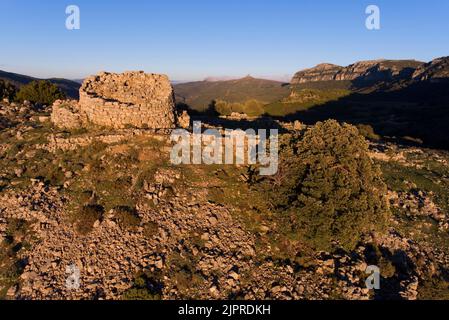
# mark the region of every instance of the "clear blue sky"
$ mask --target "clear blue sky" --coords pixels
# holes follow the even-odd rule
[[[0,69],[41,77],[81,78],[102,70],[111,71],[138,70],[168,74],[172,80],[188,80],[201,79],[207,76],[281,76],[323,62],[347,65],[357,60],[381,58],[430,60],[436,57],[449,55],[449,0],[373,0],[369,1],[361,0],[189,0],[108,0],[0,0]],[[377,4],[381,10],[381,31],[370,31],[365,28],[365,8],[370,4]],[[65,28],[65,7],[71,4],[79,5],[81,12],[81,30],[69,31]]]

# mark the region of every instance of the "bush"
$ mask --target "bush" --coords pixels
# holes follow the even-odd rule
[[[115,208],[114,209],[114,220],[121,226],[126,229],[135,230],[140,225],[141,221],[141,220],[138,214],[135,209],[132,208],[127,206],[119,206]]]
[[[160,300],[162,296],[162,291],[164,286],[160,275],[152,273],[152,274],[140,272],[136,277],[134,281],[133,287],[126,291],[122,296],[122,300],[130,300],[134,301],[137,300]]]
[[[304,138],[290,137],[281,147],[279,170],[277,174],[258,183],[259,190],[268,196],[268,201],[285,220],[284,226],[310,248],[327,251],[339,248],[353,250],[363,234],[382,230],[387,221],[389,210],[386,198],[386,187],[381,178],[381,170],[372,163],[368,155],[368,146],[364,138],[360,135],[355,127],[347,124],[341,125],[332,119],[323,123],[318,123],[304,134]]]
[[[78,213],[77,217],[77,228],[78,232],[85,235],[92,231],[94,225],[97,220],[101,220],[103,216],[104,212],[104,207],[97,205],[84,205]]]
[[[8,82],[3,81],[5,80],[0,79],[0,99],[4,99],[6,98],[10,100],[13,100],[15,96],[16,92],[16,90],[15,86],[14,86]]]
[[[55,85],[48,81],[41,80],[43,81],[33,81],[26,85],[22,86],[18,92],[17,91],[16,99],[21,102],[27,100],[33,103],[37,103],[45,105],[51,105],[55,101],[59,99],[65,99],[66,97],[64,93]]]
[[[221,100],[217,100],[214,105],[217,112],[221,115],[227,116],[232,114],[233,112],[246,114],[250,116],[261,116],[264,112],[264,106],[265,104],[255,99],[251,99],[244,102],[238,102],[231,103]]]
[[[375,132],[372,126],[370,125],[360,124],[358,125],[357,126],[357,130],[358,128],[360,134],[366,138],[372,140],[380,140],[381,137],[377,134]]]

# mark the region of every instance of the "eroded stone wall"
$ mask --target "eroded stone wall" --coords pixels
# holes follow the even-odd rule
[[[80,99],[77,107],[62,108],[63,103],[55,104],[52,116],[53,121],[57,126],[68,127],[64,125],[72,119],[79,119],[74,123],[81,121],[107,127],[118,128],[130,127],[156,129],[169,129],[174,128],[176,123],[174,93],[168,77],[164,75],[152,74],[147,74],[143,72],[127,72],[120,74],[102,72],[86,79],[80,89]]]
[[[76,129],[82,127],[86,119],[80,111],[79,105],[77,101],[71,100],[64,101],[62,100],[58,100],[54,102],[52,108],[51,121],[59,127],[69,129]]]

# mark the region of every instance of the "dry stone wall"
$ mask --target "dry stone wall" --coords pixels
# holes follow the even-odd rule
[[[174,128],[176,123],[174,93],[168,77],[164,75],[148,74],[141,72],[127,72],[120,74],[108,73],[104,72],[86,79],[80,89],[80,99],[77,105],[58,101],[53,107],[52,121],[59,127],[71,127],[70,122],[75,126],[82,122],[120,129],[128,127],[155,129],[169,129]]]
[[[54,102],[52,108],[51,121],[59,127],[69,129],[74,129],[82,127],[86,119],[80,111],[78,102],[73,100],[66,101],[58,100]]]

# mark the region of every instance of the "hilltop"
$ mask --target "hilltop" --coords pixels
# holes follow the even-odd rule
[[[325,299],[443,299],[449,296],[447,276],[449,265],[449,178],[447,152],[405,145],[376,135],[369,126],[355,126],[331,120],[311,125],[266,117],[236,120],[208,115],[198,115],[211,128],[278,128],[280,135],[279,171],[274,177],[258,177],[252,165],[173,165],[169,160],[173,145],[166,129],[172,126],[175,114],[172,88],[166,76],[133,72],[119,75],[104,73],[86,79],[80,91],[81,101],[59,101],[45,107],[28,103],[0,101],[0,299]],[[370,291],[365,285],[366,271],[368,265],[378,265],[382,271],[382,290]],[[81,276],[80,288],[73,290],[67,287],[67,269],[71,266],[79,268]],[[355,118],[364,112],[345,102],[344,106]],[[258,83],[257,79],[246,78],[235,82]],[[341,109],[327,118],[346,114]],[[386,107],[373,100],[373,108]],[[359,102],[359,107],[367,108],[367,103]]]
[[[201,111],[207,109],[213,100],[223,100],[227,102],[245,102],[249,100],[254,99],[267,104],[281,99],[289,94],[289,90],[288,85],[277,81],[263,79],[259,79],[248,76],[240,79],[220,81],[202,81],[178,84],[174,86],[175,94],[177,102],[181,102],[187,104],[193,109]]]

